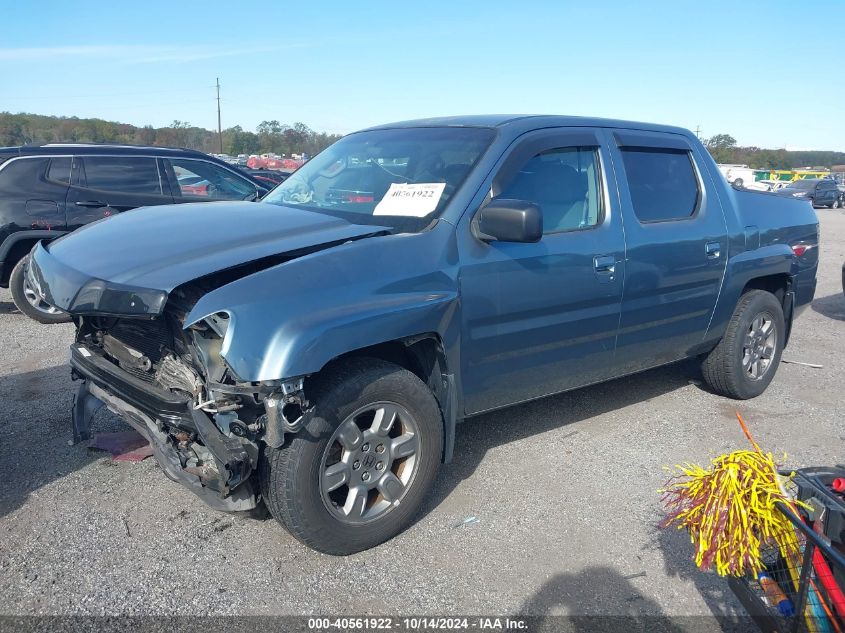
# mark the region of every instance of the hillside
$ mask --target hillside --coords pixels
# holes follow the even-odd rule
[[[139,127],[129,124],[93,118],[59,117],[22,113],[0,112],[0,146],[9,146],[65,142],[106,143],[123,143],[145,145],[185,147],[211,153],[220,151],[217,132],[194,126],[182,121],[174,121],[170,126],[158,128],[147,126]],[[290,126],[274,121],[263,121],[254,132],[243,130],[239,125],[223,130],[223,152],[230,154],[272,152],[280,154],[303,153],[314,155],[338,139],[340,135],[316,132],[303,123],[296,123]]]

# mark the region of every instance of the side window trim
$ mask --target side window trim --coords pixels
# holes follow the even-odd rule
[[[558,150],[577,149],[589,149],[594,153],[596,165],[598,215],[595,223],[587,226],[561,229],[547,232],[544,227],[543,238],[554,236],[598,229],[604,225],[608,215],[608,193],[609,189],[607,169],[602,152],[603,144],[597,133],[589,129],[579,130],[546,130],[541,130],[530,133],[534,138],[518,140],[509,150],[493,177],[488,199],[498,197],[511,182],[525,164],[537,155]]]
[[[156,157],[156,162],[162,194],[166,196],[175,197],[169,171],[167,168],[164,157],[158,156]]]
[[[491,192],[493,197],[498,196],[504,188],[526,162],[538,154],[556,149],[562,149],[570,147],[590,147],[601,148],[601,143],[597,135],[591,131],[562,131],[550,132],[546,130],[540,130],[546,134],[531,138],[516,141],[513,147],[509,149],[503,161],[496,171],[492,181]]]

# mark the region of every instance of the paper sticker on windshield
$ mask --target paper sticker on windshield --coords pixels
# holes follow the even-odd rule
[[[445,183],[417,183],[413,184],[393,183],[382,199],[374,209],[373,215],[388,215],[414,217],[423,217],[434,211],[438,204],[445,188]]]

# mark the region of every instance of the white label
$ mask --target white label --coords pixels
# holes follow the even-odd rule
[[[415,217],[423,217],[434,211],[438,204],[445,188],[445,183],[421,183],[415,184],[393,183],[382,199],[375,208],[373,216],[384,215]]]
[[[91,354],[88,350],[83,347],[79,346],[78,348],[77,346],[78,351],[84,356],[86,357],[90,357],[92,355]]]

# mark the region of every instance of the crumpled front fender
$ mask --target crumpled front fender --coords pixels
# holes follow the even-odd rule
[[[353,242],[325,251],[314,253],[240,279],[211,292],[200,299],[185,320],[186,327],[214,313],[225,312],[230,318],[221,353],[231,369],[241,381],[277,380],[316,373],[331,360],[345,353],[384,342],[426,333],[438,333],[443,341],[457,340],[459,324],[456,318],[458,301],[456,258],[442,244],[444,233],[433,230],[423,234],[386,236]]]

